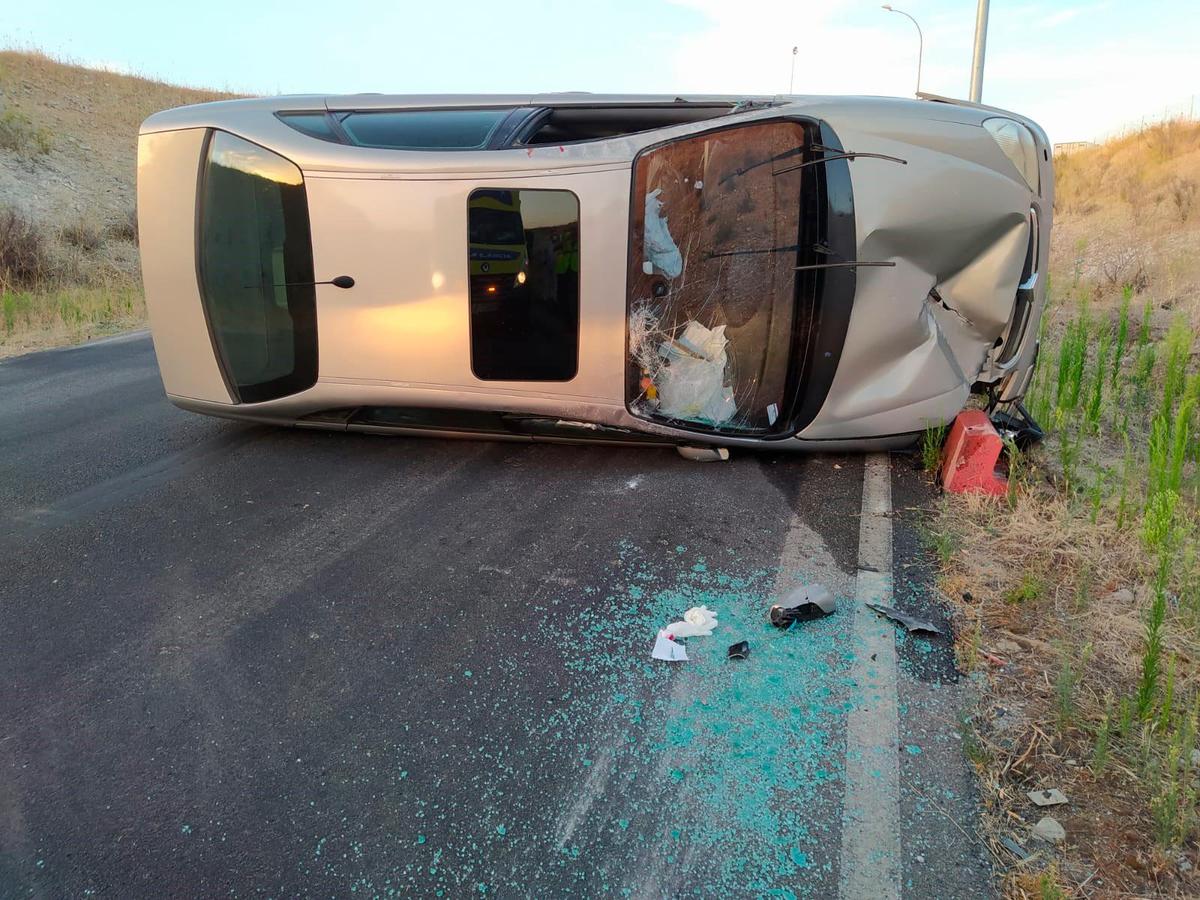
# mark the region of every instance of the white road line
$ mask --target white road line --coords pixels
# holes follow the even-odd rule
[[[887,454],[871,454],[865,462],[856,594],[852,617],[852,645],[856,653],[850,675],[855,693],[848,717],[839,890],[840,898],[883,900],[900,897],[901,865],[899,833],[897,669],[893,626],[862,606],[865,602],[892,603],[892,546],[890,469]]]

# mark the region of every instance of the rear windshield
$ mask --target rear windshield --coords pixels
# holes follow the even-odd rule
[[[316,383],[317,345],[313,258],[306,192],[301,171],[290,161],[262,147],[222,131],[211,134],[201,178],[198,241],[200,285],[207,317],[223,368],[241,402],[262,402],[304,390]]]
[[[353,143],[360,146],[407,150],[483,149],[490,137],[511,110],[489,108],[483,109],[383,111],[375,112],[351,112],[341,119],[342,128]]]

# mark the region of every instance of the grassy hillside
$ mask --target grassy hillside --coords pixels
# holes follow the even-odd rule
[[[0,356],[82,339],[141,322],[144,312],[138,282],[135,207],[136,132],[142,119],[158,110],[227,96],[58,62],[39,53],[0,51]]]
[[[993,847],[1010,896],[1200,896],[1197,741],[1200,691],[1200,369],[1195,359],[1200,305],[1200,122],[1172,122],[1056,159],[1058,190],[1050,272],[1051,304],[1044,321],[1041,363],[1026,405],[1050,434],[1045,444],[1025,454],[1010,450],[1010,492],[1005,501],[947,496],[930,534],[944,564],[943,591],[961,604],[960,645],[963,667],[987,674],[984,699],[969,731],[968,747],[981,773]],[[1052,846],[1031,836],[1031,827],[1048,814],[1065,827],[1066,841]],[[1066,805],[1038,809],[1026,795],[1031,789],[1058,787],[1071,799]],[[1000,841],[1015,840],[1033,855],[1023,862]]]

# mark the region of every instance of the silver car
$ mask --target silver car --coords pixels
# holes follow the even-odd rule
[[[622,96],[553,94],[537,96],[299,96],[210,103],[155,113],[140,128],[138,200],[143,272],[155,347],[167,395],[180,407],[204,413],[272,423],[355,430],[789,449],[895,447],[956,416],[974,390],[1000,403],[1022,397],[1035,364],[1051,223],[1053,172],[1046,136],[1035,123],[1009,112],[937,98]]]

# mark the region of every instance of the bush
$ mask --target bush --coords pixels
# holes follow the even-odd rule
[[[0,289],[35,287],[48,278],[52,271],[49,243],[45,234],[30,218],[14,210],[0,210]]]
[[[139,237],[136,206],[131,206],[123,216],[109,225],[108,232],[109,236],[117,240],[137,243]]]
[[[29,118],[14,110],[10,109],[0,114],[0,149],[12,150],[26,156],[43,155],[52,150],[52,139],[45,129],[35,128]]]
[[[84,219],[80,219],[63,227],[59,233],[64,243],[89,252],[97,250],[103,242],[103,236],[100,230],[92,223]]]
[[[1192,211],[1197,191],[1197,183],[1193,180],[1176,176],[1169,183],[1170,196],[1174,203],[1181,222],[1186,222]]]

